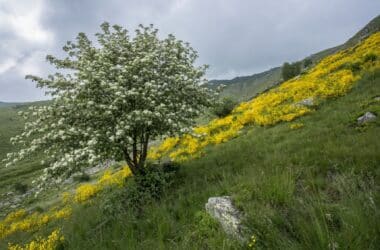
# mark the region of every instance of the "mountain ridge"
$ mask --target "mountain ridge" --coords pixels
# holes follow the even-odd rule
[[[244,76],[238,76],[231,79],[212,79],[207,84],[208,87],[215,88],[221,85],[221,84],[226,85],[221,94],[222,97],[228,97],[242,101],[249,100],[258,94],[267,90],[277,85],[282,82],[281,70],[283,66],[278,66],[262,72]],[[295,62],[301,62],[307,59],[311,59],[314,65],[327,56],[352,46],[358,43],[374,33],[380,31],[380,15],[375,17],[361,29],[357,32],[343,44],[320,51],[305,57],[305,58]]]

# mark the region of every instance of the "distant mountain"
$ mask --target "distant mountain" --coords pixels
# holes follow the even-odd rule
[[[7,107],[14,106],[22,103],[15,103],[1,102],[0,100],[0,107]]]
[[[231,97],[239,101],[251,99],[255,95],[266,90],[267,89],[272,87],[281,82],[281,67],[277,67],[263,72],[249,76],[236,77],[230,80],[213,80],[209,81],[208,86],[212,88],[215,88],[221,85],[226,85],[221,94],[222,97]]]
[[[215,88],[221,84],[226,85],[221,94],[222,98],[228,96],[239,101],[249,100],[258,94],[271,88],[282,82],[281,67],[276,67],[264,72],[247,76],[236,77],[230,80],[210,80],[207,85],[211,88]],[[304,59],[310,59],[315,64],[325,57],[335,53],[340,50],[350,47],[358,43],[372,34],[380,31],[380,15],[372,20],[363,28],[352,37],[348,41],[341,45],[318,52],[307,57]]]

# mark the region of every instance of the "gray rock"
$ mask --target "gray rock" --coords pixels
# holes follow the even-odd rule
[[[297,103],[295,104],[298,106],[309,106],[307,107],[314,106],[315,104],[315,102],[313,97],[310,97],[305,99],[301,101],[300,101]]]
[[[380,101],[380,96],[378,96],[374,98],[374,101]]]
[[[114,164],[115,164],[115,161],[113,160],[106,160],[106,161],[94,167],[86,169],[85,173],[89,175],[92,175],[97,173],[104,169],[108,168]]]
[[[16,204],[21,202],[22,201],[22,197],[20,196],[15,196],[13,199],[13,203]]]
[[[73,183],[74,182],[73,177],[70,177],[66,179],[63,181],[63,184],[68,185]]]
[[[366,112],[365,114],[357,119],[358,124],[360,125],[371,121],[376,119],[376,115],[374,115],[374,114],[370,112]]]
[[[207,202],[205,206],[207,212],[221,224],[224,231],[229,235],[233,236],[239,240],[244,241],[243,232],[242,233],[243,227],[241,221],[242,217],[241,213],[233,204],[231,197],[227,196],[221,197],[210,197]]]

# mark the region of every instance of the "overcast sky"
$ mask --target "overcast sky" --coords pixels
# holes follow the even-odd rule
[[[152,23],[159,29],[162,36],[172,33],[178,38],[187,41],[198,51],[200,56],[198,63],[211,65],[206,77],[221,79],[256,73],[280,65],[285,61],[294,61],[321,50],[344,42],[373,18],[380,13],[380,1],[375,0],[214,0],[97,0],[0,0],[0,101],[33,101],[47,98],[42,90],[36,89],[34,83],[24,79],[25,74],[33,74],[44,76],[53,70],[45,60],[46,54],[62,55],[61,48],[67,40],[73,40],[79,31],[92,35],[99,30],[99,25],[104,21],[121,25],[133,31],[139,23],[146,24]]]

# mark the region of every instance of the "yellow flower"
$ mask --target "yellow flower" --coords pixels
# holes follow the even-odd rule
[[[18,220],[22,218],[26,215],[26,210],[24,209],[19,209],[19,210],[12,212],[6,216],[6,217],[3,222],[5,223],[3,224],[8,224]]]
[[[292,123],[290,126],[290,127],[292,130],[297,129],[304,127],[304,124],[302,123]]]
[[[71,207],[67,206],[59,210],[53,212],[53,213],[52,217],[56,219],[62,219],[70,217],[72,213],[72,211]]]
[[[355,47],[334,54],[325,58],[313,68],[306,73],[298,78],[289,80],[274,88],[269,91],[258,96],[250,101],[241,103],[232,112],[232,114],[222,118],[212,120],[209,124],[200,126],[193,129],[195,135],[185,135],[180,138],[176,137],[168,138],[160,145],[151,149],[148,156],[152,159],[158,159],[166,155],[172,159],[178,161],[183,161],[199,156],[204,148],[210,144],[217,144],[225,142],[235,137],[244,126],[252,124],[263,126],[273,125],[282,122],[290,122],[297,118],[313,111],[313,108],[300,104],[303,100],[311,98],[320,101],[327,98],[339,96],[346,94],[352,87],[356,80],[360,79],[360,74],[363,70],[369,71],[380,67],[380,32],[374,34]],[[290,125],[293,129],[301,127],[299,125]],[[368,55],[371,54],[370,61]]]
[[[47,238],[43,238],[39,237],[32,241],[24,245],[15,244],[9,243],[8,246],[8,250],[53,250],[57,248],[58,244],[62,243],[64,240],[64,236],[62,236],[59,229],[55,229]]]
[[[63,192],[62,195],[62,200],[64,204],[66,204],[70,202],[71,198],[71,194],[68,192]]]
[[[81,203],[86,201],[97,194],[99,191],[100,190],[98,186],[94,184],[81,184],[76,190],[76,192],[74,198],[75,201]]]
[[[254,249],[256,245],[257,239],[255,235],[252,235],[249,242],[248,241],[248,246],[250,249]]]

